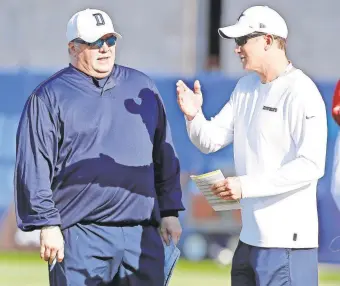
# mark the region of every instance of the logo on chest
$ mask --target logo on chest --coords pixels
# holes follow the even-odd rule
[[[273,107],[265,106],[263,106],[263,110],[266,110],[272,112],[277,112],[277,108]]]

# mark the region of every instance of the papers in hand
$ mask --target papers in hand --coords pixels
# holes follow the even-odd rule
[[[236,209],[240,209],[240,205],[238,200],[225,200],[215,195],[211,190],[212,185],[221,181],[225,179],[224,175],[222,174],[221,170],[218,170],[199,175],[190,175],[191,178],[195,183],[197,187],[204,196],[215,211],[223,211]]]

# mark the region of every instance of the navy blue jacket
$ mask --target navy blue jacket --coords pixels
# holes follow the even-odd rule
[[[26,232],[49,225],[60,225],[64,229],[78,222],[92,222],[115,225],[146,224],[159,225],[160,218],[184,209],[181,200],[182,196],[180,184],[180,166],[172,142],[171,133],[163,104],[158,91],[151,79],[141,72],[115,64],[112,74],[105,79],[97,80],[81,72],[71,65],[54,75],[36,89],[27,101],[22,114],[17,132],[15,179],[15,198],[18,227]]]

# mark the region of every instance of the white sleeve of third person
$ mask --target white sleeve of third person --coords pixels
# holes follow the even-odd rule
[[[295,97],[292,99],[288,117],[289,123],[290,133],[296,149],[296,158],[285,164],[276,171],[269,173],[254,175],[246,175],[240,177],[242,190],[242,198],[253,197],[261,197],[281,194],[286,192],[295,191],[305,187],[321,178],[324,174],[327,142],[327,122],[325,105],[321,96],[318,90],[314,84],[310,84],[304,91],[301,86],[297,92],[305,92],[301,95],[295,94]]]
[[[233,98],[233,94],[230,99],[227,103],[217,115],[210,120],[206,120],[206,119],[202,111],[196,114],[193,120],[189,121],[186,118],[186,124],[188,135],[191,141],[201,152],[206,153],[216,152],[227,145],[233,142],[234,132],[234,117]]]

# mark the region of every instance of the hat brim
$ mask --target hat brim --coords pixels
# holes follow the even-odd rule
[[[114,35],[118,38],[122,38],[121,34],[117,33],[118,32],[113,32]]]
[[[91,37],[86,37],[82,36],[81,39],[89,43],[92,43],[96,41],[104,36],[108,34],[112,34],[116,36],[118,38],[122,38],[121,34],[118,33],[111,29],[106,29],[101,31],[99,31],[101,32],[96,34],[98,35],[91,35]]]
[[[226,26],[228,27],[219,28],[218,31],[219,35],[223,38],[230,39],[232,39],[248,35],[254,32],[255,30],[248,26],[243,25],[239,24],[234,24],[236,25]]]

